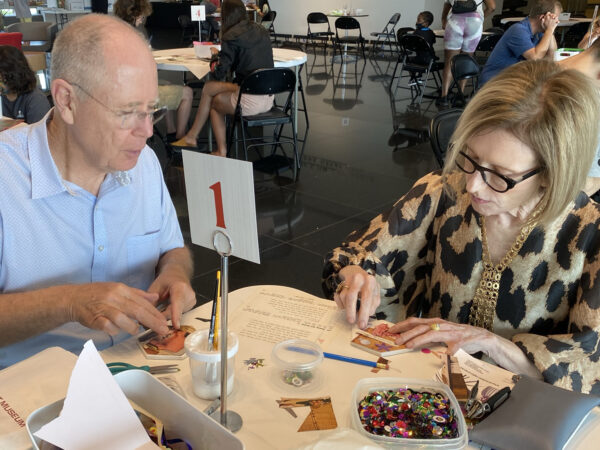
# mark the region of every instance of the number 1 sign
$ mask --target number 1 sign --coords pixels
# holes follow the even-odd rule
[[[192,5],[191,8],[191,20],[194,21],[204,21],[206,20],[205,13],[205,6],[203,5]]]
[[[214,250],[213,237],[215,230],[223,231],[232,240],[232,255],[260,264],[255,205],[252,164],[245,161],[219,157],[184,150],[182,151],[192,243]],[[225,242],[224,247],[229,247]]]

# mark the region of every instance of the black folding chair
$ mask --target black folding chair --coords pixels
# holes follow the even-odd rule
[[[502,35],[504,32],[505,31],[504,28],[500,27],[492,27],[485,30],[484,31],[484,32],[489,33]]]
[[[190,46],[194,40],[198,40],[198,28],[191,20],[190,16],[186,15],[179,15],[178,18],[178,22],[182,31],[181,34],[181,46],[186,47]]]
[[[310,125],[302,78],[302,71],[304,67],[304,63],[299,67],[297,79],[298,83],[297,89],[298,91],[298,103],[297,111],[304,113],[305,123],[305,131],[302,138],[297,138],[297,141],[302,143],[302,147],[299,154],[299,166],[300,168]],[[294,50],[303,51],[302,45],[298,44],[288,43],[280,47]],[[280,140],[283,129],[283,125],[276,127],[277,139]],[[288,107],[294,107],[293,102],[292,101]],[[309,76],[307,74],[307,86]],[[299,101],[301,101],[301,106],[299,102]]]
[[[371,50],[371,54],[374,55],[377,48],[381,46],[382,53],[385,54],[385,46],[387,45],[390,52],[392,55],[394,50],[393,45],[398,52],[398,47],[396,39],[395,27],[400,19],[401,15],[400,13],[394,13],[384,28],[381,32],[371,32],[370,35],[377,38],[373,42]]]
[[[473,96],[478,88],[478,82],[481,70],[480,66],[474,58],[467,54],[461,53],[453,57],[451,63],[451,71],[453,78],[453,83],[450,89],[452,92],[453,88],[457,88],[457,93],[453,100],[452,105],[455,106],[464,106],[469,97]],[[471,80],[471,90],[468,96],[460,84],[462,80]]]
[[[232,143],[236,142],[236,158],[237,156],[237,143],[240,139],[234,139],[234,132],[238,123],[241,129],[241,138],[244,148],[244,157],[248,161],[248,149],[265,146],[272,146],[271,156],[275,155],[277,148],[281,148],[283,156],[293,172],[293,177],[295,181],[300,163],[300,158],[298,154],[296,129],[294,121],[293,95],[296,82],[295,72],[288,68],[273,68],[271,69],[259,69],[253,72],[242,81],[232,123],[230,127],[228,143],[228,155],[230,155]],[[267,112],[251,116],[244,116],[240,102],[243,94],[256,95],[273,95],[287,92],[286,101],[280,106],[275,105]],[[247,128],[258,126],[276,126],[272,139],[263,136],[259,137],[251,137],[247,135]],[[282,135],[278,127],[287,124],[291,124],[292,130],[292,137],[286,137]],[[288,144],[293,146],[293,157],[291,161],[286,154],[282,144]],[[262,154],[258,156],[262,159]]]
[[[268,30],[271,37],[274,42],[276,42],[276,39],[274,26],[274,22],[277,14],[276,11],[272,10],[268,12],[262,17],[261,24],[264,28]]]
[[[406,34],[399,39],[400,53],[391,78],[390,87],[392,86],[397,73],[398,66],[400,66],[399,80],[394,91],[400,86],[403,76],[403,72],[407,70],[409,77],[408,86],[404,89],[409,89],[411,93],[411,102],[413,105],[418,98],[418,104],[422,104],[421,103],[431,75],[438,91],[441,86],[441,77],[439,72],[443,69],[443,63],[439,63],[439,58],[436,56],[432,46],[422,36],[411,34]]]
[[[503,34],[492,34],[483,36],[479,42],[474,53],[474,57],[478,64],[483,67],[487,61],[493,50],[501,38]]]
[[[439,112],[430,122],[430,142],[432,149],[440,168],[443,168],[446,154],[449,147],[450,141],[456,127],[458,121],[464,109],[459,108],[451,108]]]
[[[331,31],[329,21],[326,15],[320,12],[312,12],[307,15],[307,24],[308,28],[307,33],[307,45],[313,45],[313,50],[316,54],[316,47],[320,45],[324,50],[324,56],[329,40],[333,39],[334,33]]]
[[[360,24],[356,19],[352,17],[345,16],[337,18],[335,22],[336,36],[334,46],[334,56],[337,47],[340,52],[340,54],[343,58],[347,56],[348,47],[355,47],[357,57],[361,48],[362,50],[362,55],[364,59],[366,59],[365,52],[365,40],[362,35]],[[344,31],[340,36],[340,30]],[[355,33],[350,34],[351,30]]]

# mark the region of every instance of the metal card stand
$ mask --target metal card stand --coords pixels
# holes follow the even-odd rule
[[[213,246],[215,250],[221,257],[221,304],[220,315],[221,319],[220,328],[221,364],[221,376],[220,385],[221,389],[220,400],[220,409],[217,409],[209,415],[216,420],[217,413],[219,416],[219,423],[234,433],[241,429],[243,421],[240,415],[236,412],[227,410],[227,406],[228,360],[227,356],[228,350],[228,258],[231,254],[233,249],[233,244],[229,235],[225,232],[221,230],[216,230],[213,234]],[[226,251],[224,247],[229,246]]]

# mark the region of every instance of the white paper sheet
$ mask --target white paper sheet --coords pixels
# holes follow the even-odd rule
[[[242,337],[272,344],[288,339],[299,338],[321,343],[328,337],[335,332],[340,315],[335,302],[319,298],[295,289],[277,286],[265,286],[255,295],[246,299],[230,320],[230,329]],[[349,335],[351,326],[344,327]]]
[[[513,373],[500,367],[475,358],[461,349],[454,354],[457,359],[466,384],[469,389],[472,389],[476,382],[479,381],[477,399],[484,402],[501,389],[507,386],[511,388],[514,386]],[[442,374],[446,368],[442,367],[436,375],[437,379],[443,382]]]
[[[35,435],[42,439],[66,450],[119,449],[128,450],[140,448],[158,448],[152,443],[128,401],[90,340],[85,344],[72,373],[66,399],[60,416],[40,429]]]

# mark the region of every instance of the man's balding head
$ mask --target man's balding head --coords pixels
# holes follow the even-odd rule
[[[143,36],[132,27],[121,20],[107,15],[99,14],[89,14],[70,22],[59,34],[53,46],[51,70],[52,80],[61,79],[86,87],[92,90],[107,78],[108,71],[115,62],[114,57],[119,59],[132,54],[151,58],[151,54],[147,43]]]

